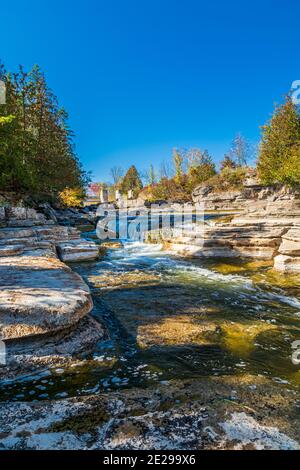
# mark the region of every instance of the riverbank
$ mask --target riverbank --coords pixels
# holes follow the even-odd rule
[[[68,363],[73,355],[91,348],[103,333],[101,326],[88,315],[92,309],[93,304],[89,289],[80,276],[63,263],[69,261],[92,260],[99,257],[99,249],[95,243],[82,240],[79,233],[75,228],[60,226],[33,209],[17,207],[1,208],[0,249],[0,268],[1,274],[0,297],[0,339],[6,343],[5,365],[0,368],[0,378],[6,378],[26,374],[48,365]]]

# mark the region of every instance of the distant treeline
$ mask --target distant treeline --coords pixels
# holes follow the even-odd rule
[[[151,163],[147,171],[139,173],[135,167],[131,166],[125,175],[120,167],[113,167],[111,171],[115,186],[125,195],[130,189],[135,196],[141,193],[150,200],[165,199],[176,200],[189,200],[194,189],[201,184],[208,184],[218,191],[242,188],[246,176],[257,176],[263,185],[284,185],[299,189],[300,183],[300,120],[299,109],[289,94],[283,103],[275,108],[273,115],[269,121],[262,127],[262,137],[258,146],[254,146],[240,134],[236,135],[229,150],[225,155],[218,169],[213,158],[206,150],[202,151],[196,148],[186,149],[174,149],[172,160],[163,162],[160,169],[156,171]],[[142,191],[142,180],[146,185]],[[252,168],[249,168],[248,164],[252,162]]]
[[[44,74],[37,65],[30,72],[26,72],[21,65],[16,73],[7,72],[4,66],[0,63],[0,78],[6,85],[6,104],[0,104],[0,192],[12,192],[22,195],[30,195],[37,198],[55,201],[66,190],[73,190],[79,195],[83,192],[88,180],[88,176],[83,170],[74,149],[73,134],[67,123],[68,116],[65,110],[59,106],[57,98],[48,86]]]

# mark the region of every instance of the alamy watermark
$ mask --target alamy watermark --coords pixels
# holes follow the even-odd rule
[[[295,80],[292,84],[291,88],[292,92],[291,94],[292,102],[297,106],[299,106],[300,104],[300,80]]]
[[[199,248],[203,245],[204,235],[204,208],[203,204],[171,204],[163,208],[157,204],[153,204],[148,207],[139,208],[127,207],[117,209],[111,204],[98,206],[97,215],[99,218],[96,231],[97,235],[100,240],[108,240],[121,239],[129,241],[151,241],[185,237],[191,239],[197,239],[196,243]]]
[[[291,358],[294,365],[300,365],[300,340],[296,340],[298,341],[294,341],[291,346],[293,351]]]
[[[5,105],[6,103],[6,87],[5,83],[1,80],[0,81],[0,105]]]
[[[0,366],[2,365],[6,365],[6,346],[4,342],[5,341],[0,340]]]

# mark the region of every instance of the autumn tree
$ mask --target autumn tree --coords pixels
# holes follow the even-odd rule
[[[157,180],[157,176],[155,171],[154,168],[153,164],[150,164],[148,170],[145,171],[144,174],[143,178],[145,181],[147,185],[151,186],[155,184]]]
[[[196,153],[193,149],[193,157],[189,158],[190,166],[188,171],[188,175],[189,185],[192,190],[198,185],[207,181],[216,174],[216,168],[212,158],[206,149],[202,153],[199,149]]]
[[[183,162],[184,160],[182,155],[178,149],[174,149],[173,152],[173,161],[175,173],[175,178],[178,182],[183,174]]]
[[[225,154],[223,159],[220,164],[220,170],[222,171],[226,169],[232,169],[232,170],[236,168],[237,166],[236,162],[232,159],[230,155]]]

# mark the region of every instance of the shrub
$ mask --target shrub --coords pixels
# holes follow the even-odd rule
[[[67,207],[77,207],[81,206],[84,198],[85,198],[85,194],[83,190],[80,188],[76,188],[74,189],[70,188],[66,188],[61,192],[59,194],[59,199],[62,204]]]

